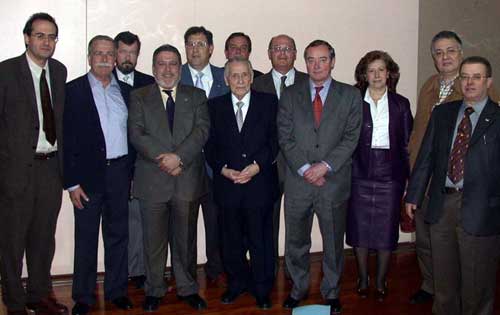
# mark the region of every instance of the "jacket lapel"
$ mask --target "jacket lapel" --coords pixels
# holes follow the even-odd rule
[[[342,109],[338,105],[342,103],[342,94],[340,90],[336,86],[336,81],[332,79],[327,96],[324,103],[320,121],[320,128],[323,121],[334,121],[338,115],[338,111]],[[332,118],[327,117],[332,115]],[[312,105],[311,107],[311,113],[312,111]]]
[[[28,98],[29,102],[32,106],[32,108],[36,123],[38,126],[38,109],[36,99],[34,84],[33,79],[28,63],[26,54],[22,54],[19,58],[21,69],[21,74],[22,86],[28,87],[32,87],[26,91]]]
[[[453,104],[453,107],[450,107],[449,111],[448,116],[449,119],[446,120],[447,124],[446,126],[443,126],[443,133],[444,139],[447,139],[446,144],[446,150],[448,158],[451,150],[453,138],[453,135],[456,127],[458,112],[460,108],[461,104],[461,102],[457,102]]]
[[[257,102],[256,98],[255,93],[250,92],[250,101],[247,113],[244,122],[242,129],[240,134],[241,134],[243,140],[250,136],[251,138],[251,131],[252,126],[254,126],[259,115],[258,114]]]
[[[470,142],[470,147],[485,133],[488,128],[496,119],[496,110],[498,106],[493,102],[489,99],[481,114],[472,135]]]
[[[158,135],[161,135],[160,140],[165,139],[164,143],[171,143],[172,136],[170,132],[169,125],[165,108],[163,104],[163,100],[159,90],[158,85],[154,84],[150,86],[149,92],[144,101],[145,104],[149,104],[151,116],[154,120],[154,124],[158,125],[153,129],[158,130]]]

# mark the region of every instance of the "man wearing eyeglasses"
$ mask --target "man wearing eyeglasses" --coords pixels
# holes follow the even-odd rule
[[[430,77],[424,84],[421,89],[419,94],[414,125],[409,144],[410,161],[412,168],[415,163],[419,149],[433,109],[443,103],[458,100],[462,98],[462,93],[458,78],[460,64],[463,58],[462,42],[459,36],[455,32],[445,30],[436,34],[433,38],[431,44],[431,53],[438,73]],[[425,197],[420,209],[416,211],[415,216],[416,238],[416,250],[419,267],[422,275],[422,282],[420,287],[410,298],[410,304],[419,304],[427,302],[431,300],[434,293],[433,274],[429,226],[425,221],[424,217],[428,201],[427,197]],[[488,93],[492,99],[498,101],[500,97],[489,87]]]
[[[488,90],[492,84],[492,69],[489,61],[482,57],[475,56],[466,58],[460,65],[459,84],[464,98],[437,106],[433,111],[408,185],[406,199],[406,211],[408,216],[413,217],[415,211],[419,212],[426,194],[428,195],[428,204],[423,215],[425,221],[429,224],[434,285],[433,314],[442,315],[448,314],[477,315],[493,314],[497,269],[500,256],[500,188],[498,181],[500,174],[500,107],[488,97]]]
[[[64,186],[68,191],[74,207],[75,227],[75,246],[72,297],[75,302],[72,315],[85,315],[96,302],[95,289],[97,277],[97,260],[99,229],[102,219],[102,229],[105,257],[104,298],[114,304],[117,308],[125,310],[132,308],[132,303],[127,296],[128,266],[128,211],[130,164],[128,152],[127,126],[128,110],[123,91],[125,83],[117,80],[112,73],[116,58],[116,51],[113,39],[104,35],[97,35],[90,40],[88,47],[88,61],[91,71],[68,83],[66,89],[66,104],[64,114]]]
[[[51,278],[50,271],[55,249],[55,237],[56,225],[62,199],[62,154],[62,121],[64,102],[64,86],[67,74],[66,67],[52,57],[54,53],[58,37],[58,27],[53,17],[46,13],[37,13],[28,18],[23,31],[26,51],[20,56],[0,62],[0,175],[0,266],[3,300],[7,308],[7,315],[27,315],[26,307],[38,314],[67,314],[67,307],[57,303],[51,294]],[[21,278],[24,254],[28,270],[27,286],[25,291]]]
[[[212,32],[206,29],[202,26],[191,26],[184,34],[185,47],[187,62],[182,66],[180,83],[202,89],[209,100],[224,94],[228,93],[229,89],[224,80],[224,69],[210,64],[210,59],[214,49]],[[205,230],[205,249],[207,260],[205,267],[205,271],[208,278],[211,283],[221,286],[225,284],[225,280],[223,276],[223,267],[220,250],[220,242],[218,218],[218,210],[213,199],[212,183],[213,175],[211,168],[206,163],[207,175],[204,179],[208,187],[208,192],[200,200],[203,213],[203,217]],[[196,260],[197,252],[192,253],[191,271],[195,276],[196,272]]]
[[[279,99],[283,90],[287,87],[299,82],[306,81],[308,78],[307,74],[299,71],[294,68],[294,63],[296,59],[296,47],[294,39],[289,36],[284,34],[280,34],[272,38],[269,43],[268,52],[268,56],[273,68],[267,73],[255,79],[252,86],[255,90],[266,93],[276,95]],[[280,212],[281,204],[281,197],[283,193],[285,172],[286,172],[286,162],[281,152],[277,156],[277,162],[280,192],[280,196],[274,205],[273,214],[273,240],[275,260],[275,272],[278,272],[279,258],[279,247],[278,243],[279,239]],[[287,271],[285,275],[289,276]]]

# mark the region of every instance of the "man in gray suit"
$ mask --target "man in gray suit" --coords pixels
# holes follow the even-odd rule
[[[156,49],[153,55],[153,73],[157,83],[132,91],[129,112],[129,129],[130,141],[137,151],[134,179],[133,193],[139,200],[143,223],[146,274],[144,311],[156,311],[167,290],[163,277],[166,263],[168,239],[171,235],[172,264],[176,281],[177,297],[196,309],[206,308],[206,303],[198,294],[199,287],[190,269],[191,253],[195,252],[198,211],[198,200],[206,191],[206,184],[200,180],[205,174],[204,160],[202,154],[202,148],[208,138],[210,124],[204,91],[196,88],[180,84],[181,58],[179,51],[171,45],[163,45]]]
[[[327,41],[315,40],[306,47],[304,54],[309,80],[292,86],[284,90],[280,103],[277,122],[280,147],[288,164],[285,181],[285,219],[286,229],[285,252],[286,265],[291,274],[294,285],[283,305],[286,308],[295,308],[307,294],[310,279],[308,258],[311,242],[312,217],[314,212],[318,218],[323,241],[323,279],[321,283],[321,294],[330,306],[332,315],[340,313],[341,305],[339,300],[340,278],[343,267],[343,251],[346,213],[346,202],[350,194],[351,172],[351,156],[357,145],[360,131],[362,114],[362,102],[359,91],[351,86],[331,79],[331,72],[335,63],[335,51]]]
[[[26,315],[26,308],[34,311],[38,314],[66,314],[68,309],[51,298],[51,286],[50,271],[55,248],[55,237],[56,225],[62,199],[62,121],[64,102],[64,86],[67,74],[66,67],[58,61],[52,58],[58,38],[58,27],[53,17],[45,13],[36,13],[29,18],[23,30],[26,50],[23,54],[0,63],[0,255],[0,267],[3,299],[9,315]],[[24,253],[28,270],[27,286],[25,291],[21,278]]]
[[[279,99],[283,90],[287,87],[299,82],[307,81],[308,77],[307,74],[299,71],[294,68],[294,63],[296,59],[296,47],[294,39],[289,36],[284,34],[280,34],[272,38],[269,43],[268,52],[268,56],[272,65],[272,69],[267,73],[255,79],[252,86],[254,90],[266,93],[276,95]],[[280,212],[281,204],[281,197],[283,194],[286,166],[286,162],[281,151],[277,158],[278,175],[279,179],[280,196],[275,203],[273,211],[273,240],[275,260],[275,272],[278,272],[279,260],[279,247],[278,243],[279,239]],[[285,275],[289,278],[290,276],[285,266]]]

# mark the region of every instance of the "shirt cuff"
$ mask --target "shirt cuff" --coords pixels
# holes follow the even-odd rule
[[[80,187],[80,185],[77,185],[70,187],[67,189],[69,192],[73,192],[74,191]]]
[[[311,164],[308,163],[304,164],[301,168],[300,167],[297,171],[300,176],[303,177],[305,172],[311,167]]]

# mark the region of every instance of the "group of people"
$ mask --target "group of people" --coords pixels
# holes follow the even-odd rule
[[[414,126],[409,100],[395,92],[400,75],[397,63],[384,51],[371,51],[362,57],[355,71],[355,87],[335,80],[331,76],[335,63],[335,49],[325,40],[314,40],[303,50],[307,74],[294,69],[297,51],[294,39],[283,33],[272,38],[267,49],[272,68],[266,75],[254,69],[249,59],[252,48],[250,36],[238,31],[225,40],[226,63],[223,69],[210,64],[214,35],[202,26],[191,26],[184,34],[186,64],[175,46],[164,44],[152,53],[152,77],[135,69],[141,46],[138,36],[127,31],[115,36],[97,35],[88,42],[89,72],[66,84],[66,67],[52,57],[58,38],[58,27],[53,17],[43,12],[31,16],[23,29],[26,53],[0,63],[0,168],[0,266],[3,300],[10,315],[25,315],[29,309],[40,315],[69,313],[52,295],[50,270],[55,248],[55,230],[64,187],[74,205],[75,239],[72,315],[86,315],[96,302],[97,250],[101,220],[105,252],[104,298],[125,311],[133,306],[127,294],[128,277],[145,290],[144,311],[157,311],[168,289],[164,279],[169,245],[177,298],[198,310],[208,306],[200,294],[196,273],[198,213],[201,205],[204,219],[207,261],[204,268],[209,281],[219,283],[227,274],[227,288],[220,300],[223,304],[234,303],[245,291],[253,295],[260,310],[272,307],[270,296],[278,266],[278,237],[281,200],[284,195],[285,227],[285,272],[294,284],[282,307],[294,309],[307,297],[310,282],[309,261],[313,215],[317,216],[323,241],[321,293],[332,314],[341,313],[340,285],[344,262],[344,240],[354,248],[358,270],[357,295],[367,299],[373,278],[376,300],[384,300],[388,293],[387,275],[392,251],[397,247],[401,206],[405,191],[406,213],[416,221],[417,254],[424,281],[410,303],[422,303],[434,298],[433,311],[437,314],[492,314],[496,271],[500,254],[500,187],[494,183],[500,174],[500,112],[492,86],[492,69],[487,59],[475,56],[463,59],[462,42],[456,33],[443,30],[432,39],[431,53],[438,72],[421,87]],[[376,276],[369,278],[368,256],[371,249],[377,252]],[[23,254],[29,271],[25,290],[21,279]]]

